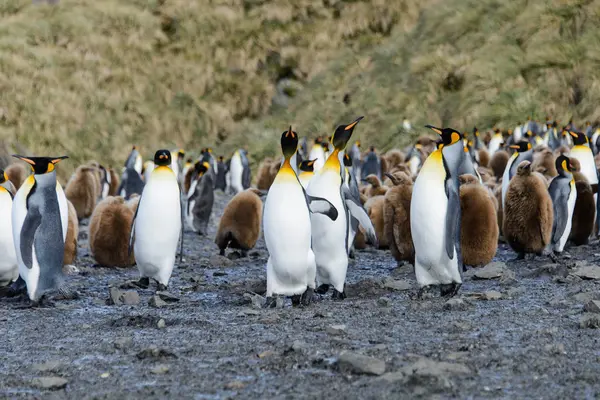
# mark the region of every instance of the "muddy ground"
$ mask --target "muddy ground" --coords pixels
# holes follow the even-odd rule
[[[184,263],[175,269],[169,290],[182,298],[179,302],[158,308],[147,305],[153,290],[139,290],[139,305],[107,305],[109,289],[137,276],[137,269],[118,270],[94,267],[87,245],[87,226],[81,226],[78,266],[81,273],[69,276],[68,283],[80,293],[80,299],[57,301],[54,308],[20,309],[14,301],[0,300],[0,398],[182,398],[205,399],[238,398],[366,398],[399,397],[484,398],[592,398],[600,394],[600,362],[599,330],[580,325],[598,325],[598,320],[583,308],[592,299],[600,299],[599,281],[579,278],[572,273],[585,262],[593,264],[600,255],[599,243],[568,249],[571,257],[554,266],[547,258],[515,262],[513,253],[502,244],[496,260],[508,263],[493,279],[474,279],[472,270],[467,275],[458,299],[447,304],[444,299],[413,300],[417,285],[410,266],[398,267],[387,251],[360,251],[348,270],[348,299],[335,303],[327,295],[306,308],[292,308],[288,300],[282,309],[259,310],[251,301],[253,294],[264,291],[266,250],[262,241],[247,259],[231,260],[218,257],[213,240],[217,220],[228,198],[217,195],[210,237],[186,236]]]

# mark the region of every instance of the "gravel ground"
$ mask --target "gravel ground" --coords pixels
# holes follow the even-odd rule
[[[87,226],[81,226],[78,266],[80,273],[68,277],[69,284],[81,294],[80,299],[57,301],[54,308],[20,309],[15,301],[0,300],[0,398],[180,398],[203,399],[241,398],[367,398],[397,397],[478,398],[593,398],[600,395],[600,348],[598,344],[600,302],[599,281],[578,277],[600,278],[600,268],[591,266],[599,256],[598,242],[568,250],[571,256],[554,265],[545,256],[527,261],[511,261],[515,256],[504,244],[499,247],[496,263],[485,269],[494,279],[477,279],[470,270],[458,297],[448,302],[439,298],[415,300],[416,284],[411,266],[397,267],[389,252],[370,250],[360,251],[348,270],[347,300],[336,302],[325,296],[306,308],[292,308],[288,300],[282,309],[262,310],[252,304],[264,290],[267,253],[262,240],[247,259],[232,260],[219,256],[213,241],[217,221],[214,217],[209,238],[186,235],[184,262],[175,269],[169,289],[182,300],[162,307],[149,306],[153,290],[139,290],[139,305],[108,305],[109,288],[138,277],[136,268],[121,270],[95,268],[87,246]],[[213,216],[219,216],[228,198],[217,194]],[[135,304],[137,297],[132,293],[125,296]]]

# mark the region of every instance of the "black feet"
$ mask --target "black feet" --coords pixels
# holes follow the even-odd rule
[[[135,288],[144,289],[148,289],[150,285],[150,279],[147,277],[143,277],[136,281],[129,281],[126,283],[120,286],[121,289],[128,289]]]
[[[161,283],[158,283],[157,290],[157,291],[162,292],[166,292],[167,290],[167,286]]]
[[[348,256],[351,259],[355,259],[356,255],[355,257],[355,252],[353,248],[351,249],[350,250]]]
[[[327,293],[329,289],[329,284],[323,284],[316,288],[315,292],[318,294],[322,295]]]
[[[454,283],[448,284],[444,284],[440,285],[440,295],[443,297],[454,297],[458,292],[462,284],[453,282]]]
[[[346,297],[346,295],[344,291],[340,292],[335,289],[334,288],[332,296],[332,300],[344,300]]]
[[[277,297],[275,296],[271,296],[273,297],[267,297],[264,306],[263,304],[263,308],[276,308],[277,304]]]
[[[15,297],[26,294],[27,290],[26,284],[24,280],[19,276],[17,280],[7,286],[0,288],[0,297],[4,297],[9,298]]]
[[[223,248],[224,249],[220,249],[219,255],[221,256],[225,256],[225,249]]]
[[[292,306],[295,307],[300,306],[301,302],[301,295],[293,295],[292,297],[291,295]]]
[[[426,297],[430,297],[430,292],[432,288],[432,285],[427,285],[429,286],[424,286],[422,287],[418,290],[416,298],[419,300],[422,300],[426,298]]]
[[[309,306],[312,300],[314,289],[310,288],[306,288],[308,289],[301,295],[301,304],[304,306]]]

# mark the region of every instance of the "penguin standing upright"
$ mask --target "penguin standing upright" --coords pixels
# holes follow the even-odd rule
[[[249,163],[246,154],[245,150],[239,148],[234,154],[231,159],[229,171],[230,171],[230,185],[234,195],[244,190],[250,186],[250,172]]]
[[[338,218],[334,221],[322,215],[316,214],[311,214],[312,234],[316,239],[313,243],[313,250],[316,258],[318,280],[322,284],[317,291],[322,294],[328,290],[330,285],[334,287],[333,299],[345,299],[344,288],[348,263],[348,232],[349,214],[355,217],[364,228],[368,228],[366,233],[370,238],[371,243],[377,244],[377,240],[369,217],[360,203],[349,193],[349,189],[343,184],[343,179],[345,170],[341,162],[347,142],[350,138],[355,127],[364,117],[360,117],[348,125],[341,125],[337,127],[332,139],[334,149],[322,168],[311,180],[307,189],[308,195],[326,198],[339,212]]]
[[[325,151],[322,145],[322,137],[317,137],[314,141],[314,143],[311,149],[309,154],[308,159],[315,160],[314,165],[314,171],[317,172],[322,168],[325,162]]]
[[[0,169],[0,220],[2,223],[0,226],[0,286],[4,286],[16,280],[19,275],[17,258],[14,245],[11,216],[14,191],[14,187],[4,170]]]
[[[199,162],[195,163],[195,175],[189,191],[187,195],[187,203],[186,218],[188,225],[192,230],[200,235],[206,235],[209,222],[214,202],[214,190],[213,175],[209,172],[212,168],[208,161]]]
[[[420,287],[419,297],[431,286],[440,285],[441,296],[454,296],[462,284],[460,272],[462,268],[462,258],[460,246],[461,228],[461,215],[459,191],[458,171],[465,158],[463,138],[460,132],[450,128],[438,128],[426,125],[440,135],[442,141],[441,148],[431,153],[423,165],[414,184],[410,212],[410,222],[415,252],[415,274]]]
[[[137,146],[133,145],[130,153],[125,163],[125,168],[129,168],[133,169],[138,172],[137,173],[141,175],[142,174],[143,162],[142,158],[137,148]]]
[[[569,134],[573,137],[574,145],[568,156],[578,160],[581,166],[580,172],[587,178],[591,186],[598,184],[598,177],[594,157],[589,145],[587,137],[583,133],[576,131],[569,131]]]
[[[159,150],[155,153],[154,160],[155,167],[148,182],[144,188],[132,225],[130,244],[133,248],[140,276],[140,280],[135,284],[142,288],[149,288],[150,278],[158,281],[158,290],[162,291],[166,289],[173,270],[179,237],[182,230],[180,192],[177,178],[171,168],[171,153],[167,150]]]
[[[361,180],[364,181],[366,177],[372,174],[376,176],[380,181],[382,178],[382,173],[381,162],[379,157],[375,150],[375,146],[370,146],[369,151],[365,156],[362,164],[361,171]]]
[[[316,271],[315,256],[311,247],[311,211],[323,213],[329,219],[336,220],[341,213],[329,202],[324,199],[308,196],[299,181],[291,166],[290,161],[298,146],[298,137],[291,127],[287,131],[282,133],[280,142],[284,160],[269,190],[265,201],[263,215],[263,230],[266,244],[269,254],[267,265],[267,274],[266,307],[274,307],[276,295],[292,296],[292,305],[306,305],[310,303],[315,285],[315,277]]]
[[[516,150],[514,154],[510,157],[505,167],[502,179],[502,201],[504,207],[504,203],[509,183],[512,178],[516,173],[518,165],[523,161],[528,161],[533,162],[533,152],[531,143],[527,141],[523,140],[516,144],[508,146],[511,148]]]
[[[571,231],[573,214],[577,197],[577,192],[573,175],[571,171],[572,167],[569,158],[561,154],[556,160],[556,168],[558,172],[558,176],[554,177],[551,182],[548,189],[553,205],[553,213],[554,217],[552,231],[551,244],[551,250],[560,254],[563,250]]]
[[[305,160],[300,163],[299,168],[300,172],[298,178],[300,182],[304,189],[306,189],[311,179],[314,175],[314,164],[315,160]]]
[[[39,302],[47,292],[61,287],[63,276],[63,265],[65,242],[68,226],[68,203],[63,190],[56,178],[55,165],[68,157],[28,157],[13,155],[15,157],[31,165],[34,173],[23,184],[13,200],[12,219],[14,244],[19,266],[19,274],[26,284],[29,298],[34,302]]]
[[[504,139],[502,134],[500,130],[496,128],[495,127],[494,134],[492,137],[488,146],[489,153],[492,155],[501,148],[502,144],[504,143]]]
[[[219,156],[217,160],[217,168],[216,173],[215,188],[224,192],[226,189],[226,185],[227,185],[225,176],[226,172],[226,168],[223,156]]]
[[[417,143],[411,149],[408,156],[408,162],[410,170],[412,177],[417,176],[420,167],[421,167],[423,158],[422,145]]]

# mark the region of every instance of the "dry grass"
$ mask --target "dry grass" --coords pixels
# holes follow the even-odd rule
[[[0,140],[22,145],[34,153],[68,154],[73,159],[60,165],[64,175],[89,158],[120,167],[132,143],[138,143],[148,158],[157,147],[184,147],[193,151],[210,144],[223,154],[239,146],[248,146],[255,160],[276,152],[276,138],[290,122],[304,135],[329,134],[336,124],[364,114],[366,118],[357,131],[357,138],[384,148],[408,143],[410,137],[397,128],[406,114],[417,127],[429,122],[459,128],[488,127],[519,121],[531,114],[542,119],[547,113],[562,120],[600,119],[600,56],[596,49],[600,43],[600,1],[566,0],[431,0],[425,1],[409,0],[173,0],[62,0],[58,6],[33,5],[31,0],[5,0],[0,3]],[[348,106],[341,101],[346,93],[352,94]]]

